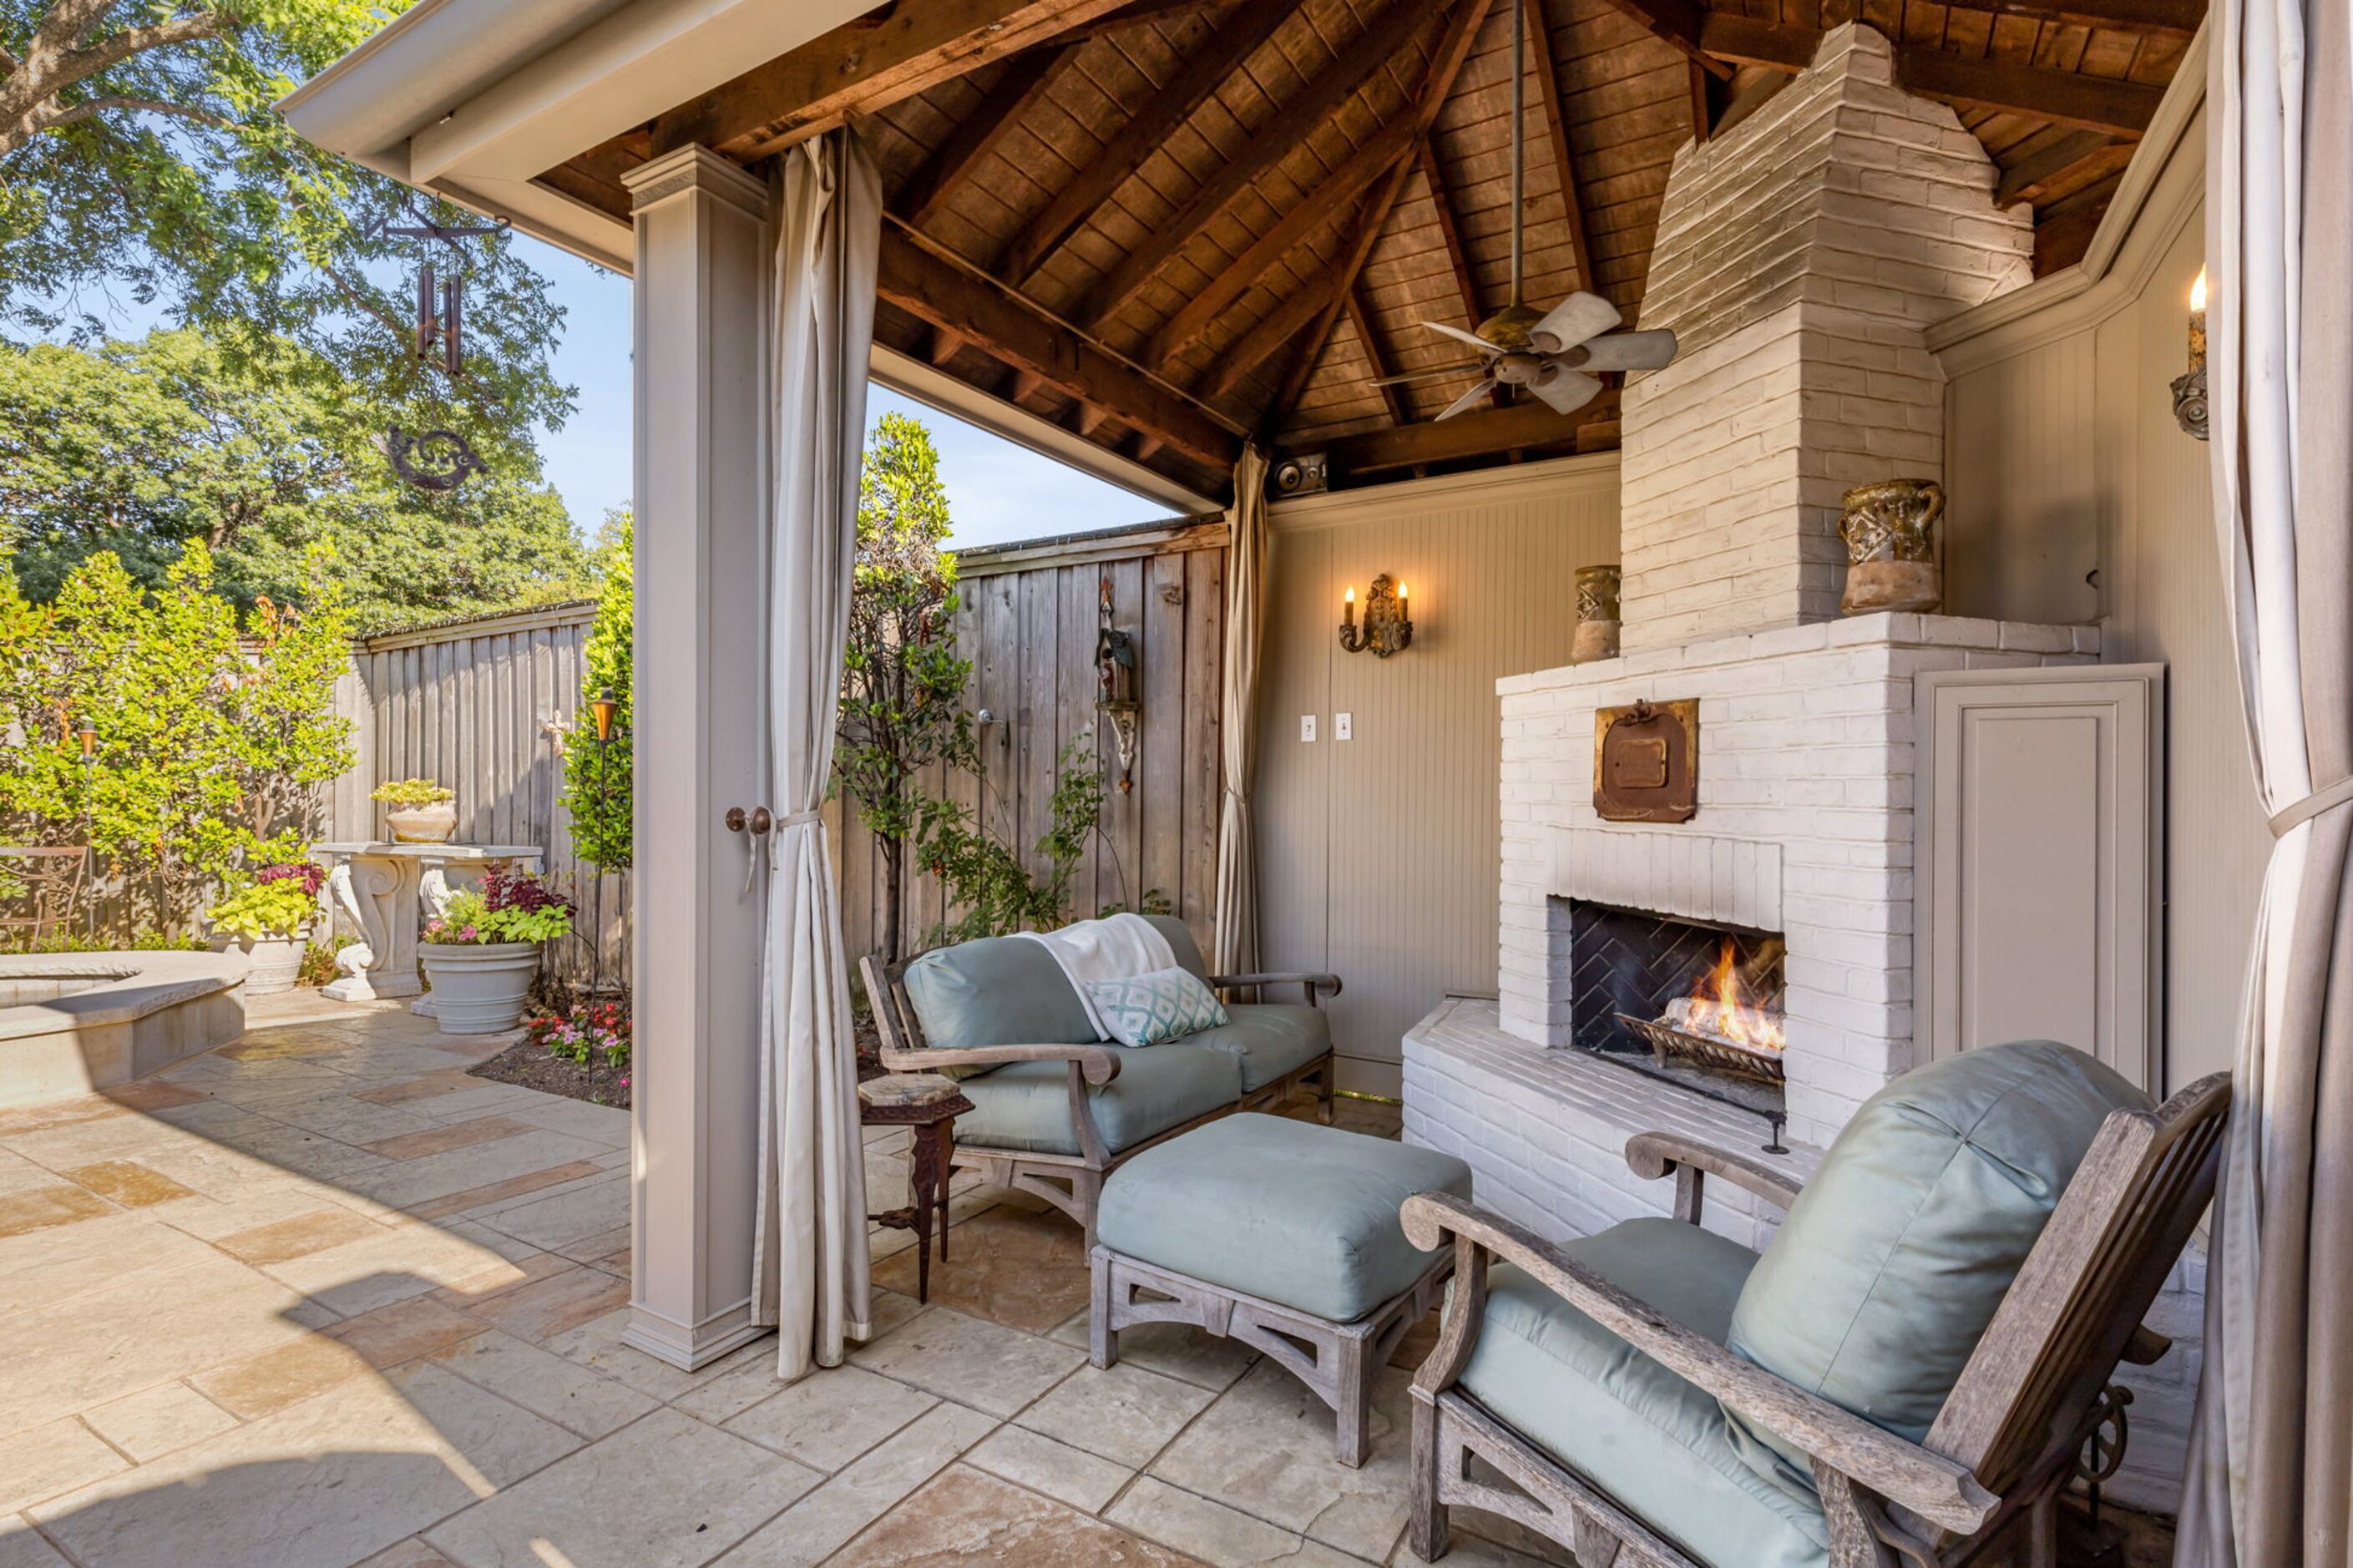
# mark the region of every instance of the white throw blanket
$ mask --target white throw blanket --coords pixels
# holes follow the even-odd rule
[[[1176,955],[1166,939],[1143,915],[1124,912],[1105,918],[1080,921],[1052,932],[1019,932],[1047,947],[1070,981],[1099,1040],[1113,1038],[1096,1011],[1086,987],[1089,981],[1129,978],[1176,966]]]

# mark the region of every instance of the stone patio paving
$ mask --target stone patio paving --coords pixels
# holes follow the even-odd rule
[[[1402,1547],[1407,1372],[1385,1373],[1372,1461],[1351,1472],[1330,1458],[1331,1415],[1271,1363],[1188,1330],[1137,1331],[1111,1372],[1084,1364],[1084,1274],[1077,1229],[1012,1195],[980,1188],[957,1196],[953,1262],[934,1268],[932,1306],[917,1307],[907,1237],[878,1235],[876,1332],[844,1366],[784,1387],[762,1342],[689,1375],[618,1344],[628,1292],[628,1115],[467,1075],[508,1040],[446,1037],[398,1004],[334,1005],[301,992],[257,1002],[244,1039],[111,1096],[0,1115],[0,1568],[638,1568],[722,1563],[732,1568],[922,1563],[1325,1565],[1414,1562]],[[1482,1568],[1544,1561],[1466,1537],[1450,1562]],[[876,1193],[903,1191],[893,1133],[869,1149]]]

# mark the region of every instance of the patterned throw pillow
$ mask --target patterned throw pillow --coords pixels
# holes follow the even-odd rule
[[[1093,1008],[1116,1041],[1129,1047],[1151,1046],[1229,1023],[1229,1015],[1211,991],[1198,978],[1179,966],[1131,977],[1087,982],[1086,987]]]

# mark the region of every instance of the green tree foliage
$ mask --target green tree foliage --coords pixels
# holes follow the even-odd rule
[[[321,356],[282,341],[258,354],[230,354],[206,335],[182,329],[88,351],[55,345],[0,349],[0,530],[14,548],[17,579],[26,597],[45,603],[95,552],[111,552],[141,587],[160,590],[185,546],[201,542],[214,559],[213,586],[248,616],[262,598],[301,605],[311,590],[312,545],[331,545],[330,567],[363,630],[582,595],[589,582],[588,565],[559,497],[536,480],[537,458],[526,445],[497,446],[491,473],[443,496],[406,486],[392,474],[379,443],[383,430],[417,414],[345,380]]]
[[[231,605],[213,591],[211,552],[197,540],[166,571],[160,591],[147,594],[111,552],[94,553],[62,583],[53,602],[37,605],[16,591],[13,573],[0,573],[0,820],[13,842],[93,844],[104,872],[121,879],[138,915],[170,927],[186,920],[216,883],[241,863],[299,858],[317,790],[352,766],[351,723],[332,712],[332,685],[348,660],[351,613],[322,555],[312,557],[315,580],[303,613],[259,602],[253,637],[241,638]],[[86,764],[76,731],[95,729],[95,752]]]
[[[561,802],[569,817],[576,856],[604,870],[627,870],[633,863],[633,742],[630,731],[633,708],[633,519],[628,508],[610,510],[600,531],[601,584],[586,642],[583,710],[566,733],[565,750],[565,784]],[[609,690],[617,701],[609,742],[599,742],[586,701]]]
[[[974,757],[971,724],[961,701],[972,668],[955,650],[955,559],[939,548],[952,527],[934,446],[921,421],[888,413],[875,424],[861,467],[853,586],[838,720],[835,772],[837,785],[853,797],[885,860],[885,962],[897,961],[906,847],[924,819],[920,774],[938,763],[969,767]]]
[[[475,223],[473,216],[314,148],[293,134],[272,107],[281,97],[406,8],[406,0],[0,0],[0,327],[22,336],[102,337],[105,309],[119,298],[167,304],[180,321],[207,330],[229,354],[267,358],[280,340],[298,341],[353,384],[425,402],[479,447],[567,416],[573,397],[551,377],[546,353],[563,321],[540,279],[502,235],[471,243],[465,254],[470,346],[465,374],[452,383],[409,357],[416,242],[381,234],[386,222]]]

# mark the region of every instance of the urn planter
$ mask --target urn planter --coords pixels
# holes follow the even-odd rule
[[[290,937],[216,937],[213,943],[216,951],[241,952],[247,957],[248,965],[241,990],[248,997],[280,994],[294,988],[307,947],[307,938],[300,934]]]
[[[477,943],[427,942],[419,950],[431,990],[432,1011],[443,1033],[457,1035],[501,1033],[518,1026],[541,958],[537,942]]]
[[[452,802],[441,802],[427,805],[407,807],[386,807],[385,821],[394,841],[403,843],[441,843],[452,838],[459,820]]]

